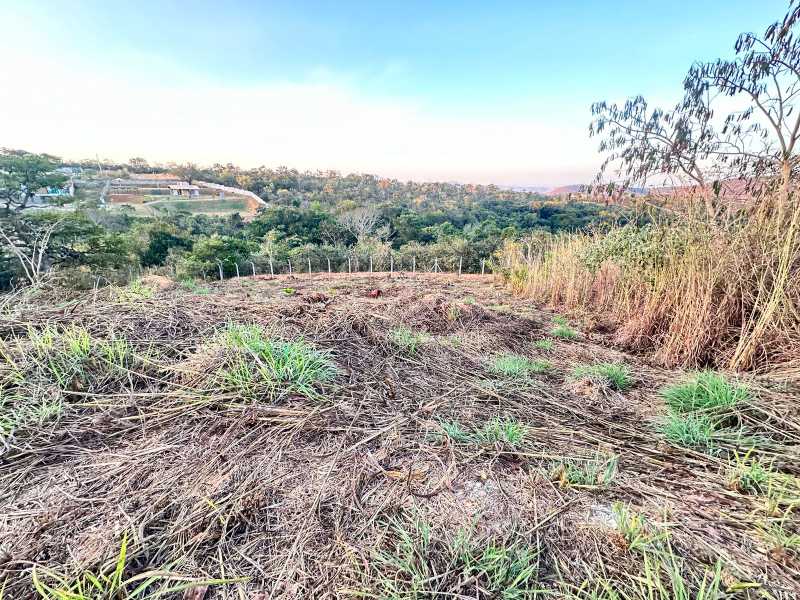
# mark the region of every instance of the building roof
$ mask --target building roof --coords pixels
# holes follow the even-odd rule
[[[193,191],[201,189],[197,185],[192,185],[186,182],[179,182],[179,183],[168,186],[170,190],[186,190]]]

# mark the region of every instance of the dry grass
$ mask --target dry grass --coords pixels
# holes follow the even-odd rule
[[[770,200],[764,200],[753,213],[736,222],[715,226],[690,220],[668,225],[654,225],[645,233],[623,227],[606,234],[568,235],[554,238],[533,252],[509,243],[502,256],[505,277],[514,292],[551,306],[589,314],[614,324],[615,341],[633,349],[651,351],[662,364],[673,366],[713,365],[732,370],[750,370],[800,380],[800,205],[795,198],[789,210],[777,211]]]
[[[69,589],[92,573],[115,585],[159,576],[153,586],[216,583],[191,598],[251,600],[270,598],[531,598],[537,590],[570,591],[586,598],[609,582],[632,586],[631,574],[678,573],[691,588],[709,572],[738,590],[731,598],[792,597],[799,575],[796,551],[800,421],[795,390],[750,385],[751,397],[731,415],[743,436],[716,440],[714,455],[666,444],[656,428],[667,409],[657,390],[683,377],[589,342],[554,339],[546,358],[554,365],[547,376],[515,378],[492,372],[491,356],[514,355],[534,361],[542,354],[536,344],[552,328],[552,319],[483,278],[421,275],[411,278],[326,276],[242,279],[209,285],[208,295],[167,288],[132,303],[106,289],[65,300],[59,291],[40,290],[7,306],[0,321],[0,414],[5,417],[33,408],[40,411],[0,432],[0,575],[7,599],[34,599],[33,569]],[[574,366],[622,362],[636,374],[637,386],[597,396],[587,409],[587,397],[568,386]],[[645,558],[628,517],[623,528],[612,515],[618,501],[652,525]],[[428,337],[417,353],[399,352],[390,334],[401,327]],[[746,456],[746,466],[767,465],[775,485],[753,485],[753,473],[741,474],[738,458]],[[246,393],[223,374],[242,364],[258,376]],[[71,377],[57,377],[49,365],[68,365]],[[116,569],[122,539],[126,540],[125,567]],[[482,308],[508,302],[510,315]],[[366,297],[377,286],[384,292],[379,299]],[[59,410],[36,409],[56,402]],[[453,303],[469,295],[475,302]]]

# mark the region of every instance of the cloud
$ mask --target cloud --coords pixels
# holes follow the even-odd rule
[[[309,82],[286,82],[263,85],[214,85],[207,82],[165,81],[158,76],[127,78],[117,73],[99,73],[41,58],[27,57],[0,71],[0,144],[77,158],[98,156],[121,160],[140,155],[154,161],[232,162],[247,167],[285,165],[302,169],[335,169],[345,172],[368,172],[405,179],[452,180],[499,184],[566,183],[589,179],[598,160],[583,124],[552,123],[545,114],[536,119],[496,118],[443,115],[410,101],[377,100],[361,94],[351,82],[338,82],[330,76]]]

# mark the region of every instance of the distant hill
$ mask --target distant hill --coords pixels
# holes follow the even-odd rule
[[[589,184],[571,184],[573,185],[568,185],[552,188],[545,191],[545,195],[554,197],[563,196],[569,194],[584,194],[589,192]],[[645,195],[650,192],[648,188],[629,188],[627,191],[632,194],[637,195]]]

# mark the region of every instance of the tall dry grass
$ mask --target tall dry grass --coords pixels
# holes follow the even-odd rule
[[[672,366],[693,366],[710,365],[728,369],[767,372],[793,380],[800,380],[800,204],[796,200],[779,207],[777,198],[768,198],[735,220],[724,224],[710,223],[688,217],[666,224],[647,225],[644,229],[626,225],[604,233],[563,235],[542,239],[533,244],[507,243],[498,257],[502,274],[513,290],[538,302],[563,309],[599,315],[615,324],[616,341],[634,349],[652,352],[661,363]]]

